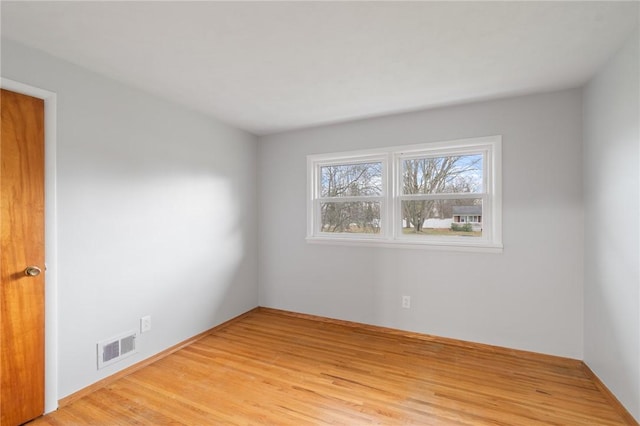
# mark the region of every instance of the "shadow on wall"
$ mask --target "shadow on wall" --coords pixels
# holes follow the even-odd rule
[[[149,148],[149,140],[158,135],[156,128],[137,145],[129,146],[134,140],[118,137],[110,132],[73,149],[67,148],[59,157],[58,192],[59,218],[59,242],[60,374],[60,397],[65,396],[89,384],[210,328],[257,305],[255,176],[253,139],[215,138],[207,134],[212,130],[205,126],[196,139],[161,139],[158,149]],[[96,342],[127,330],[139,329],[139,319],[147,314],[152,317],[152,331],[140,335],[139,355],[96,372]]]

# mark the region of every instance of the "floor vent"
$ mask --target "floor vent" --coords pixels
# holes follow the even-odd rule
[[[97,345],[97,351],[98,369],[100,369],[123,359],[138,352],[136,348],[137,331],[131,331],[114,337],[112,338],[100,341]]]

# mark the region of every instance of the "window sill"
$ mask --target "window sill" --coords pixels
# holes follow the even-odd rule
[[[475,242],[445,241],[413,241],[405,239],[360,238],[346,237],[326,237],[312,236],[306,238],[307,243],[312,244],[353,246],[362,247],[383,247],[407,249],[416,249],[446,251],[469,252],[492,253],[503,253],[503,245],[500,243],[492,243],[485,241]]]

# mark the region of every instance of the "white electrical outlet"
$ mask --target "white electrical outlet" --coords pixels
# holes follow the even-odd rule
[[[402,296],[402,308],[409,309],[410,307],[411,301],[411,297],[409,296]]]
[[[143,333],[151,330],[151,316],[145,316],[140,319],[140,329],[141,333]]]

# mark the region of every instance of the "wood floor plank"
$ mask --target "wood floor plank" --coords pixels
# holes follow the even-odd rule
[[[225,424],[248,425],[353,425],[376,424],[531,426],[536,425],[591,425],[612,426],[637,424],[624,417],[578,361],[429,337],[366,326],[357,327],[337,321],[323,320],[264,309],[259,309],[187,346],[52,413],[34,421],[30,425],[212,425]]]

